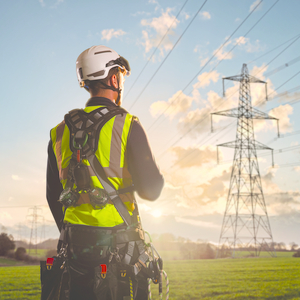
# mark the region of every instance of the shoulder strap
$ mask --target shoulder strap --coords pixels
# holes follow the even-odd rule
[[[76,148],[74,144],[74,140],[80,140],[84,141],[85,138],[88,134],[88,140],[86,145],[82,150],[82,154],[83,158],[95,153],[98,147],[98,143],[101,130],[106,123],[111,119],[117,115],[127,113],[125,109],[118,107],[108,106],[110,107],[101,107],[94,110],[88,113],[81,109],[76,109],[71,111],[65,115],[65,122],[68,127],[70,131],[70,148],[73,153],[76,152]]]

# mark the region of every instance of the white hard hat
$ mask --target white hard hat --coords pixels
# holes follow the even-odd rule
[[[117,52],[112,49],[102,45],[97,46],[93,46],[81,53],[77,59],[76,64],[76,70],[78,81],[81,87],[85,86],[84,81],[88,80],[92,81],[106,78],[108,76],[109,70],[115,67],[119,67],[126,72],[126,75],[130,76],[130,67],[128,61],[124,58],[120,56]]]

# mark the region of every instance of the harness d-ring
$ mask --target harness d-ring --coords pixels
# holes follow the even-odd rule
[[[88,139],[88,135],[86,132],[85,137],[85,139],[82,145],[79,144],[79,146],[76,145],[75,136],[73,138],[73,146],[74,148],[80,150],[78,149],[82,149],[86,144]]]

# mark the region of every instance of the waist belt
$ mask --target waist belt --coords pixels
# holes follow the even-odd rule
[[[111,229],[95,227],[91,226],[77,225],[67,224],[66,229],[69,243],[75,245],[82,245],[107,246],[111,246],[115,244],[120,244],[127,243],[133,241],[144,240],[144,231],[138,228],[128,229]]]

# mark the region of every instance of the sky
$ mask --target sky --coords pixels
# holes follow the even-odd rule
[[[47,152],[50,129],[57,125],[69,110],[84,107],[90,95],[78,85],[75,69],[75,62],[80,53],[94,45],[107,45],[129,61],[132,71],[125,83],[123,107],[139,118],[146,131],[157,163],[165,179],[165,185],[160,197],[152,203],[137,197],[144,229],[152,233],[171,233],[175,236],[218,243],[227,199],[234,149],[219,148],[220,161],[217,165],[216,145],[235,140],[237,119],[214,116],[214,132],[211,132],[210,113],[237,107],[239,82],[225,81],[226,96],[223,97],[222,78],[240,74],[243,63],[247,65],[250,74],[266,82],[268,86],[268,102],[265,101],[265,88],[263,84],[251,84],[252,104],[258,109],[279,119],[280,138],[277,137],[277,124],[271,120],[254,121],[255,137],[258,141],[274,149],[274,169],[270,151],[259,151],[258,158],[263,190],[274,241],[300,244],[299,229],[300,222],[299,159],[300,146],[299,101],[300,97],[299,71],[300,21],[298,16],[300,1],[220,0],[166,0],[90,1],[51,0],[1,1],[0,8],[3,13],[0,21],[1,45],[0,103],[1,107],[0,190],[0,228],[16,237],[29,238],[34,205],[38,207],[40,229],[45,224],[45,237],[55,238],[59,235],[45,197]]]

